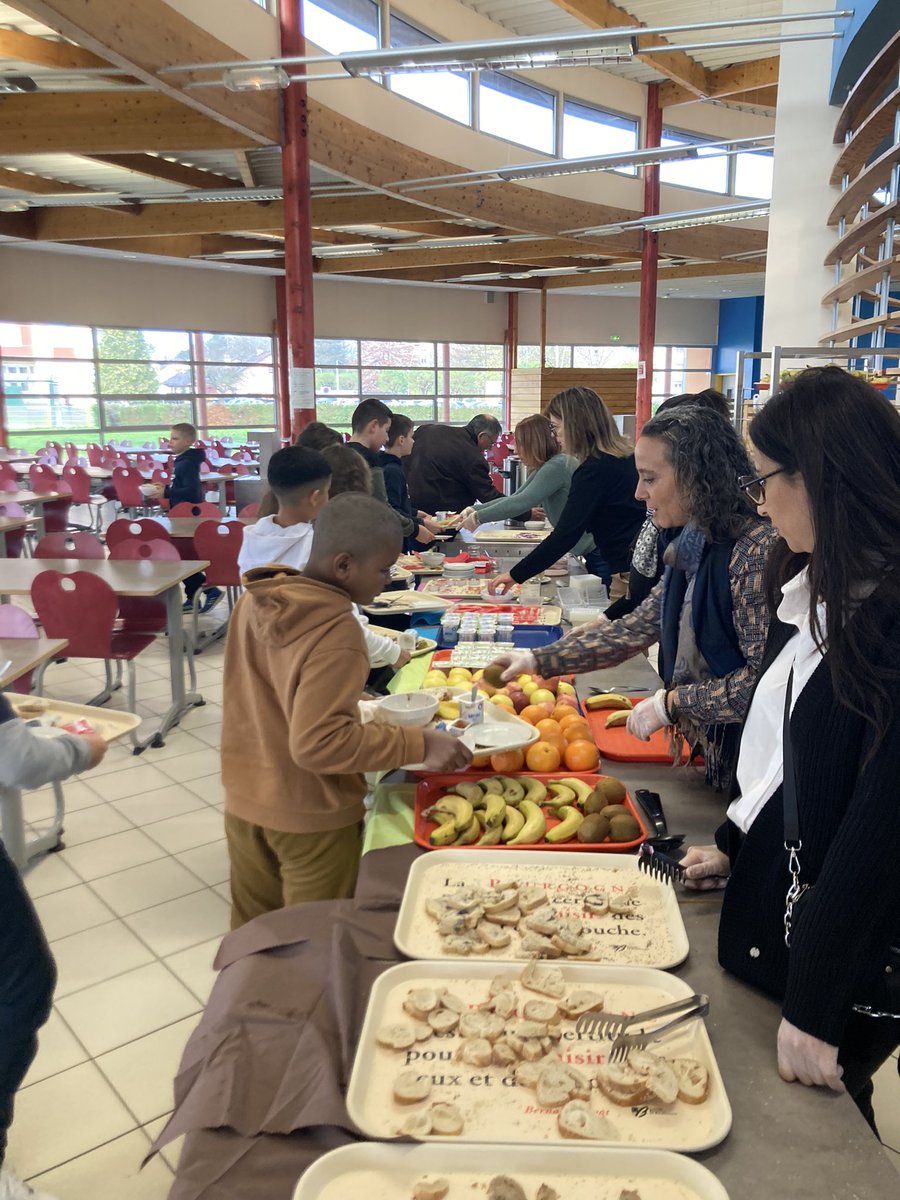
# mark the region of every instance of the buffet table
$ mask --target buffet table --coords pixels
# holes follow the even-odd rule
[[[176,1110],[154,1149],[186,1133],[171,1200],[289,1200],[300,1173],[322,1153],[358,1138],[342,1100],[373,979],[401,959],[391,939],[409,865],[424,851],[409,843],[412,821],[403,799],[412,790],[398,774],[385,781],[376,793],[355,899],[289,908],[252,922],[224,939],[215,964],[221,971],[200,1024],[187,1045],[176,1082]],[[678,891],[691,948],[688,960],[674,972],[711,999],[707,1027],[734,1114],[733,1130],[721,1145],[696,1156],[719,1178],[733,1200],[879,1200],[897,1194],[897,1173],[849,1097],[781,1082],[775,1065],[775,1040],[780,1014],[777,1004],[722,973],[715,959],[720,894]],[[690,842],[710,842],[724,805],[693,769],[610,763],[605,767],[630,787],[645,786],[661,793],[671,832],[687,834]],[[579,694],[588,695],[591,684],[615,691],[654,688],[657,678],[643,657],[618,667],[578,677]]]

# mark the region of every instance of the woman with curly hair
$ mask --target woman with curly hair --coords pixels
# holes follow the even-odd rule
[[[874,1129],[872,1074],[900,1044],[900,895],[895,870],[900,848],[900,516],[900,414],[880,392],[838,367],[808,369],[784,386],[754,418],[749,428],[754,468],[742,485],[761,513],[772,519],[781,537],[769,563],[772,621],[758,681],[743,728],[727,821],[716,833],[717,846],[692,847],[684,858],[688,887],[725,887],[719,934],[719,960],[725,969],[780,1001],[782,1015],[776,1045],[778,1071],[784,1079],[848,1092]]]
[[[739,726],[748,707],[769,625],[764,583],[765,562],[774,537],[770,524],[759,517],[737,479],[751,471],[748,455],[734,428],[717,412],[690,404],[660,413],[645,425],[634,452],[639,478],[637,492],[665,540],[667,530],[678,531],[664,551],[664,575],[640,607],[614,623],[598,622],[575,630],[556,643],[529,653],[499,658],[506,680],[522,672],[539,672],[543,677],[616,665],[659,641],[659,671],[665,687],[635,707],[628,720],[628,730],[645,741],[656,730],[669,727],[705,750],[708,780],[719,788],[732,767]]]

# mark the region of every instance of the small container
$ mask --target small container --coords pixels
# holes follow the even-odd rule
[[[480,643],[492,643],[495,641],[496,631],[492,628],[480,628],[477,633],[476,637],[476,641]]]
[[[484,701],[483,697],[477,697],[473,700],[471,697],[467,698],[460,696],[458,700],[460,716],[461,720],[467,722],[469,725],[483,723],[484,719]]]
[[[417,644],[417,636],[415,632],[410,629],[399,634],[397,642],[401,652],[411,653],[415,651]]]

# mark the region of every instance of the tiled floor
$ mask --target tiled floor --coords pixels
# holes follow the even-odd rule
[[[139,1171],[141,1161],[172,1108],[172,1083],[182,1051],[213,984],[212,960],[228,924],[227,861],[222,825],[222,791],[218,777],[223,651],[219,641],[198,658],[200,685],[208,704],[191,712],[163,747],[133,758],[127,746],[114,745],[98,769],[64,785],[67,810],[64,851],[43,858],[25,877],[52,944],[60,975],[55,1010],[40,1038],[40,1050],[18,1098],[8,1160],[35,1186],[65,1200],[164,1200],[171,1185],[179,1147],[170,1147]],[[888,1153],[900,1172],[900,1081],[893,1058],[877,1077],[876,1107]],[[82,701],[95,690],[100,668],[72,663],[48,671],[47,694]],[[160,643],[139,659],[139,698],[145,688],[155,710],[169,693],[166,645]],[[26,817],[37,829],[52,813],[52,797],[47,789],[26,796]]]

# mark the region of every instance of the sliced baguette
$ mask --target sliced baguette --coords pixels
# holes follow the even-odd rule
[[[696,1059],[686,1057],[668,1060],[678,1080],[678,1099],[690,1104],[701,1104],[708,1098],[710,1086],[710,1077],[707,1068]]]
[[[605,1141],[615,1141],[618,1136],[615,1125],[607,1118],[595,1114],[587,1102],[579,1100],[570,1100],[560,1111],[558,1118],[558,1127],[561,1135],[566,1138]]]

